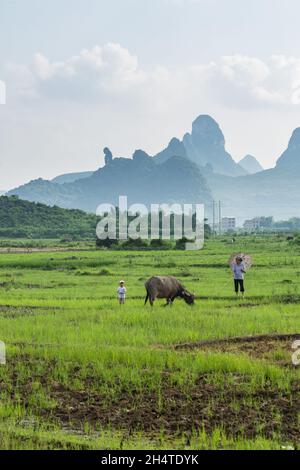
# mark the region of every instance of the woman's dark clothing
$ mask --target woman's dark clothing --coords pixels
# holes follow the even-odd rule
[[[235,292],[238,293],[239,291],[239,289],[241,293],[245,292],[244,284],[244,280],[242,279],[234,279]]]

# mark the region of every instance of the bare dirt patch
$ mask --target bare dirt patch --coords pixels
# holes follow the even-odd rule
[[[53,379],[54,360],[44,363],[43,370],[38,369],[42,360],[25,355],[19,357],[11,364],[10,381],[0,381],[0,390],[9,395],[11,400],[15,400],[27,409],[31,409],[33,413],[59,425],[63,428],[68,427],[81,432],[87,422],[94,428],[111,428],[132,434],[138,431],[143,431],[154,437],[164,432],[168,436],[187,436],[187,445],[192,432],[205,430],[209,435],[217,428],[222,428],[228,436],[237,437],[254,438],[261,436],[271,439],[275,437],[285,442],[293,442],[296,446],[300,439],[300,430],[298,424],[298,414],[300,407],[300,383],[293,382],[289,390],[279,390],[270,384],[254,389],[247,386],[247,377],[238,373],[227,374],[221,382],[215,382],[213,375],[208,373],[201,375],[193,385],[176,387],[170,380],[170,371],[163,372],[160,386],[155,390],[132,388],[120,389],[111,397],[93,389],[102,380],[90,370],[86,379],[82,390],[75,390],[70,386],[66,386]],[[34,405],[35,387],[38,381],[52,404],[49,408]],[[30,375],[20,380],[18,366],[19,360],[26,361],[27,367],[32,370]],[[74,365],[74,369],[69,371],[69,375],[73,377],[80,373],[80,367]]]
[[[63,423],[69,423],[78,428],[85,422],[89,422],[93,426],[100,425],[104,427],[108,426],[117,429],[126,429],[130,432],[142,431],[155,435],[163,430],[167,435],[189,435],[194,431],[200,431],[204,429],[210,435],[216,427],[223,428],[227,435],[236,437],[242,434],[247,438],[254,438],[259,435],[263,435],[268,438],[272,438],[276,435],[285,440],[297,442],[300,438],[300,433],[297,420],[297,411],[300,405],[299,395],[300,389],[296,384],[291,393],[285,393],[267,388],[258,391],[248,396],[239,389],[235,390],[231,385],[219,386],[209,383],[209,376],[202,376],[198,380],[196,385],[186,393],[166,382],[159,393],[134,391],[130,394],[123,392],[117,399],[113,399],[109,405],[104,401],[100,395],[85,391],[71,391],[59,385],[51,393],[57,404],[56,408],[51,411],[51,417]]]
[[[198,350],[237,354],[241,353],[245,353],[256,359],[262,359],[281,366],[288,367],[293,367],[291,360],[292,348],[291,349],[292,343],[296,340],[300,340],[300,334],[265,334],[265,335],[238,337],[215,340],[207,340],[191,343],[178,344],[173,347],[177,350]]]
[[[60,307],[51,307],[43,306],[45,307],[35,306],[22,306],[0,305],[0,317],[9,318],[15,318],[27,316],[35,316],[39,314],[44,314],[47,312],[52,312],[56,310],[60,309]]]

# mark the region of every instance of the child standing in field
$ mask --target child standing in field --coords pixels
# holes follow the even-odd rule
[[[232,265],[232,269],[234,277],[234,285],[236,294],[238,297],[239,291],[240,291],[243,297],[244,295],[245,290],[244,283],[244,275],[246,272],[244,263],[242,258],[241,257],[237,257]]]
[[[118,295],[119,303],[120,305],[125,304],[126,292],[125,282],[122,279],[119,284],[119,287],[117,291]]]

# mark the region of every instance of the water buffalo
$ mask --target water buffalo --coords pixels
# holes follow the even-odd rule
[[[152,306],[156,298],[163,298],[167,300],[167,305],[172,305],[175,298],[179,297],[185,300],[186,303],[190,305],[194,304],[195,296],[187,291],[184,287],[175,277],[171,276],[155,276],[146,281],[145,286],[147,293],[145,301],[145,306],[149,298],[150,305]]]

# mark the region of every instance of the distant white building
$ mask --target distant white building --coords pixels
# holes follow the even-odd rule
[[[257,217],[250,220],[246,220],[243,226],[245,230],[249,231],[253,231],[258,230],[261,226],[261,218],[259,217]]]
[[[226,232],[235,231],[236,227],[236,218],[234,217],[223,217],[222,220],[222,232]]]

